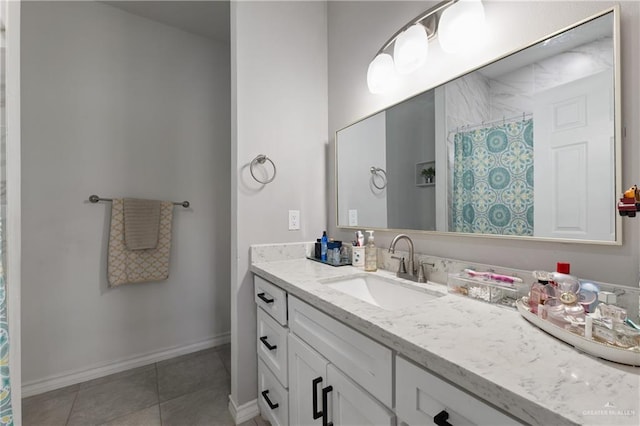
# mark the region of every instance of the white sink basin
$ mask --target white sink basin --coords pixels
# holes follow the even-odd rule
[[[418,305],[442,296],[445,294],[440,294],[435,291],[429,292],[425,289],[417,288],[413,289],[406,286],[401,281],[376,275],[367,274],[338,278],[322,280],[320,282],[329,287],[361,300],[370,304],[386,310],[395,310]]]

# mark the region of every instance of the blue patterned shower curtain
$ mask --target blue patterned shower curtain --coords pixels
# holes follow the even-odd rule
[[[533,235],[534,192],[533,187],[533,120],[529,119],[455,134],[454,141],[454,162],[452,198],[452,230],[458,232],[509,235]]]
[[[9,337],[7,307],[7,294],[5,282],[5,275],[3,265],[3,255],[2,251],[3,243],[2,221],[0,221],[0,426],[9,426],[13,425],[13,419],[11,401],[11,393],[9,371]]]
[[[11,392],[9,370],[9,330],[7,304],[8,300],[4,269],[4,254],[5,240],[3,232],[6,214],[6,173],[7,117],[6,113],[8,106],[6,91],[4,89],[7,85],[7,53],[11,48],[7,46],[7,32],[13,21],[8,24],[7,17],[9,9],[7,0],[0,0],[0,7],[2,11],[2,24],[0,30],[0,43],[2,47],[0,54],[0,84],[3,88],[0,95],[0,101],[2,105],[0,109],[0,426],[10,426],[14,424],[11,400]],[[19,24],[11,33],[19,33]],[[14,2],[13,6],[19,9],[19,3]]]

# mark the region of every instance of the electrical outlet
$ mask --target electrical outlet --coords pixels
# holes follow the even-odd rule
[[[300,230],[300,211],[298,210],[289,210],[289,230]]]
[[[350,209],[348,212],[348,218],[349,226],[357,226],[358,224],[358,213],[357,209]]]

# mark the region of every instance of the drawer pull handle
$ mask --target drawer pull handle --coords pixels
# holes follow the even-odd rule
[[[442,410],[441,412],[434,416],[433,420],[436,425],[439,426],[453,426],[452,424],[447,421],[449,417],[449,414],[445,411],[447,410]]]
[[[322,425],[325,426],[333,426],[333,422],[329,422],[328,419],[328,395],[333,389],[331,385],[328,386],[322,389]]]
[[[258,293],[257,296],[259,298],[266,303],[269,304],[274,302],[274,299],[270,299],[266,297],[264,292],[260,293]]]
[[[272,345],[268,342],[267,341],[268,336],[263,336],[259,338],[261,339],[260,340],[267,348],[267,349],[271,351],[277,349],[277,345]]]
[[[266,390],[261,393],[264,399],[268,405],[271,410],[273,410],[279,407],[279,404],[277,403],[272,403],[268,396],[269,390]]]
[[[316,378],[312,381],[312,389],[313,405],[312,410],[313,410],[312,414],[314,420],[319,418],[323,416],[323,411],[318,411],[318,384],[322,383],[322,378],[321,376]],[[324,411],[324,406],[323,409]]]

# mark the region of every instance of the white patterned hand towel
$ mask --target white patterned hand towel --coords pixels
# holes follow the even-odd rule
[[[124,233],[125,243],[128,250],[136,250],[156,248],[158,243],[160,220],[160,201],[128,198],[124,198]]]
[[[125,244],[124,221],[124,199],[113,199],[108,252],[108,262],[107,269],[109,285],[113,287],[123,284],[166,280],[169,275],[169,259],[170,255],[173,206],[171,201],[161,201],[158,240],[156,249],[129,250]]]

